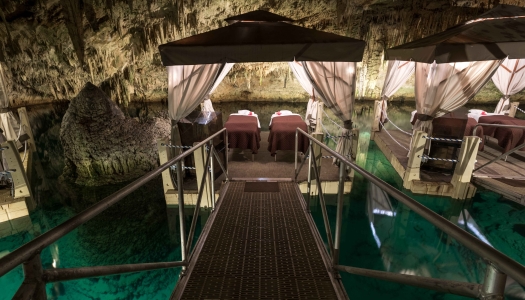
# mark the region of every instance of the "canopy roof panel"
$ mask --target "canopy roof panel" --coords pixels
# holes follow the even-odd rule
[[[443,32],[385,50],[385,56],[386,60],[399,60],[431,63],[435,60],[439,63],[469,61],[496,60],[506,58],[525,58],[525,8],[511,5],[500,5],[474,19],[450,28]]]
[[[285,23],[292,20],[275,14],[262,11],[257,11],[226,19],[236,22],[231,25],[158,46],[164,66],[177,65],[186,65],[220,63],[261,62],[296,61],[349,61],[354,62],[361,61],[365,46],[364,41]],[[262,21],[263,19],[272,21]]]

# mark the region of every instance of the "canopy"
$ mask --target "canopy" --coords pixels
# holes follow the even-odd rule
[[[226,19],[233,24],[221,28],[172,42],[160,45],[159,49],[164,66],[225,63],[297,61],[323,61],[356,62],[361,61],[365,46],[365,41],[293,25],[286,22],[293,20],[268,12],[260,10]]]
[[[508,59],[525,58],[525,8],[511,5],[498,5],[498,6],[477,18],[450,28],[443,32],[436,34],[392,48],[386,50],[385,59],[390,60],[417,61],[415,62],[433,63],[462,62],[469,61],[500,60],[509,57]]]

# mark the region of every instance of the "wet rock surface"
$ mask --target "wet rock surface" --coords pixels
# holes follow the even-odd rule
[[[64,152],[65,166],[61,178],[82,185],[100,185],[126,181],[140,176],[158,165],[158,151],[156,145],[156,140],[169,136],[170,124],[169,120],[161,118],[153,118],[141,122],[134,118],[126,117],[117,105],[100,89],[91,83],[87,83],[79,94],[72,99],[68,109],[64,115],[60,129],[60,138]]]

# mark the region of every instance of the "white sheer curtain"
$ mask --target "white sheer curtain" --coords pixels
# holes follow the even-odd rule
[[[476,94],[485,84],[490,78],[501,62],[499,59],[494,61],[484,61],[468,62],[446,63],[439,64],[435,63],[429,64],[416,62],[415,79],[415,87],[416,109],[418,114],[418,118],[414,126],[413,131],[420,130],[432,134],[432,119],[439,117],[462,106]]]
[[[305,122],[309,125],[315,125],[316,120],[317,116],[317,108],[316,101],[319,99],[316,99],[316,94],[319,95],[319,93],[316,93],[314,88],[311,83],[310,79],[304,67],[302,62],[293,61],[288,63],[293,73],[300,84],[303,88],[310,96],[307,107],[305,118]]]
[[[384,123],[387,117],[386,113],[387,111],[387,101],[410,77],[413,73],[415,69],[415,62],[411,61],[406,61],[392,60],[388,62],[388,67],[386,76],[381,95],[381,106],[382,110],[381,117],[381,122]]]
[[[209,93],[214,84],[220,69],[223,64],[205,64],[203,65],[180,65],[167,67],[168,75],[168,108],[170,117],[176,122],[185,117],[197,107]]]
[[[227,74],[231,69],[234,65],[234,63],[225,63],[222,67],[209,93],[204,99],[202,105],[202,111],[214,111],[214,109],[211,101],[210,96],[213,92],[223,80]]]
[[[355,72],[356,62],[323,62],[305,61],[303,65],[314,89],[319,93],[326,107],[330,109],[336,117],[343,121],[343,125],[339,139],[336,147],[336,151],[350,159],[351,146],[352,140],[351,136],[353,107],[355,95]]]
[[[510,59],[506,58],[501,64],[494,74],[492,78],[495,85],[504,96],[500,100],[494,112],[499,114],[508,113],[510,106],[510,96],[511,96],[519,92],[525,88],[525,59]]]

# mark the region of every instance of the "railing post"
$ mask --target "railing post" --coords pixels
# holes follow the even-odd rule
[[[203,178],[203,174],[209,174],[209,170],[205,169],[205,162],[207,155],[206,144],[199,148],[194,151],[193,156],[194,154],[195,169],[197,180],[197,186],[200,186],[201,182],[201,179],[208,179],[208,176],[204,177]],[[203,199],[206,199],[207,207],[212,207],[211,198],[212,200],[211,191],[211,187],[209,184],[205,186],[203,192]],[[211,149],[207,150],[211,152]]]
[[[12,299],[23,299],[46,300],[47,298],[45,284],[43,280],[43,270],[41,260],[40,251],[27,261],[23,263],[24,281],[16,295]],[[31,286],[35,288],[31,291],[27,290]],[[28,294],[32,294],[29,298],[24,298],[30,295]]]
[[[313,140],[309,139],[309,148],[308,161],[307,190],[307,197],[306,201],[307,206],[307,210],[310,211],[311,199],[311,189],[312,169],[312,162],[313,152],[312,141]]]
[[[485,300],[504,300],[504,293],[507,275],[499,271],[494,265],[489,262],[487,266],[485,277],[483,284],[481,288],[480,299]]]
[[[407,189],[411,188],[413,180],[420,180],[420,172],[421,158],[423,154],[425,146],[427,133],[422,131],[417,131],[412,138],[412,142],[409,154],[409,158],[407,166],[403,178],[403,187]]]
[[[341,240],[342,219],[344,188],[346,173],[346,165],[340,161],[339,164],[339,179],[338,194],[337,203],[336,220],[335,237],[333,259],[333,267],[337,266],[339,263],[340,244]]]
[[[210,154],[210,163],[209,161],[210,167],[210,172],[209,170],[210,176],[210,184],[211,198],[211,202],[212,212],[215,208],[215,190],[214,183],[215,179],[214,168],[214,162],[213,164],[214,158],[212,154],[211,156],[211,154],[213,150],[213,140],[214,139],[210,140],[209,150]]]
[[[455,199],[466,199],[473,195],[475,191],[469,190],[472,175],[476,160],[480,139],[478,136],[464,136],[462,143],[461,148],[451,182],[454,187],[452,198]]]
[[[228,134],[227,130],[224,131],[225,149],[224,147],[225,155],[225,166],[224,164],[226,175],[225,173],[227,182],[229,180],[228,173],[228,161],[229,151],[228,138]]]
[[[185,225],[184,208],[184,194],[183,189],[182,166],[182,162],[179,160],[177,163],[177,176],[178,196],[179,214],[180,226],[181,248],[181,261],[186,261],[186,255],[187,257],[186,248]],[[182,276],[186,268],[183,266],[181,274]]]
[[[322,166],[321,165],[322,151],[321,147],[317,144],[312,144],[312,151],[310,151],[311,158],[315,160],[315,166],[317,166],[317,171],[320,175]],[[324,133],[318,133],[316,132],[311,134],[312,137],[321,142],[323,142],[324,137]],[[319,192],[319,187],[317,187],[316,189],[317,195]]]

